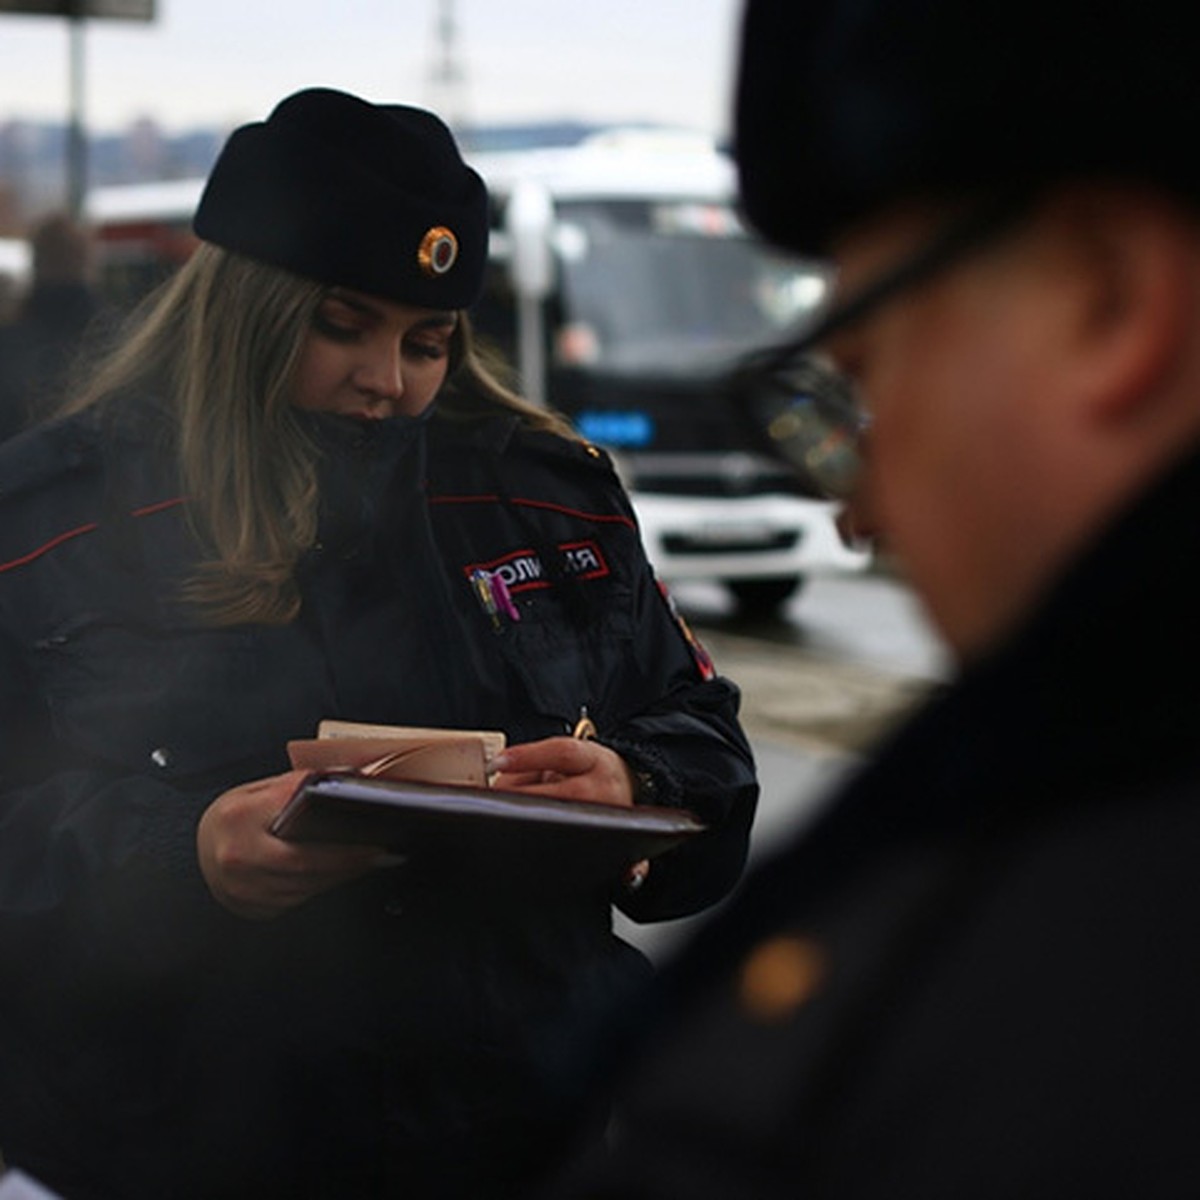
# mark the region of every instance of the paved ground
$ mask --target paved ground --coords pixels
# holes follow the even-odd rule
[[[857,664],[831,660],[798,647],[778,645],[743,636],[705,629],[700,636],[722,672],[737,682],[743,691],[742,721],[751,738],[818,755],[861,751],[928,693],[933,681],[905,676]]]

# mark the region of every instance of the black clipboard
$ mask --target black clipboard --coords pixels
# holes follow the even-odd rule
[[[633,863],[661,855],[703,831],[705,826],[686,810],[650,806],[622,807],[549,798],[493,789],[375,779],[339,772],[314,774],[304,781],[270,826],[270,832],[285,840],[331,842],[376,845],[399,854],[469,869],[494,868],[508,874],[527,865],[532,871],[595,881],[616,876]]]

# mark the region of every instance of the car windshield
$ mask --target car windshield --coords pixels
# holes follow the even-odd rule
[[[616,372],[655,371],[682,373],[711,369],[796,327],[814,314],[826,296],[828,277],[820,265],[780,255],[749,235],[728,203],[625,200],[561,204],[557,247],[562,265],[565,325],[577,334],[574,343],[591,349],[576,360],[579,366],[593,360]]]

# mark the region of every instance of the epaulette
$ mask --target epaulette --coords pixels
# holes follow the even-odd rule
[[[100,458],[95,422],[89,413],[75,417],[69,417],[24,431],[0,444],[0,507],[22,495],[56,482],[82,468],[98,465]]]
[[[586,466],[605,476],[617,477],[616,469],[608,452],[593,443],[531,426],[514,413],[498,413],[493,417],[469,422],[433,421],[430,427],[433,447],[438,450],[450,445],[475,447],[499,455],[516,452],[533,454],[545,459],[568,463],[575,469]]]
[[[608,475],[616,475],[614,463],[608,451],[592,442],[535,429],[524,429],[514,440],[533,453],[570,462],[574,466],[586,466]]]

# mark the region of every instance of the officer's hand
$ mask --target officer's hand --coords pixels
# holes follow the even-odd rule
[[[593,740],[561,736],[509,746],[492,763],[499,773],[493,784],[497,788],[565,799],[630,807],[633,803],[634,779],[625,761],[613,750]]]
[[[294,770],[285,774],[244,784],[223,793],[206,810],[197,826],[197,848],[201,872],[214,898],[232,913],[251,919],[269,919],[333,887],[367,873],[385,859],[378,848],[327,844],[296,844],[283,841],[267,831],[272,820],[294,792],[307,772]]]

